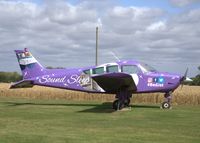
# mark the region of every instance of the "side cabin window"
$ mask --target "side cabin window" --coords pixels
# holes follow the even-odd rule
[[[104,72],[104,67],[100,67],[92,69],[92,74],[103,74]]]
[[[106,69],[107,73],[110,73],[119,72],[118,69],[118,65],[115,65],[111,66],[107,66]]]
[[[135,74],[139,72],[138,67],[135,65],[123,65],[122,68],[122,72],[130,74]]]
[[[90,75],[90,69],[86,70],[83,71],[86,75]]]

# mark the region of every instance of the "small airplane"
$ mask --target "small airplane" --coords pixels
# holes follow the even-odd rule
[[[187,79],[188,68],[183,76],[176,74],[172,74],[165,72],[159,72],[152,67],[144,63],[132,60],[118,61],[119,62],[108,63],[100,65],[81,68],[67,69],[47,69],[42,66],[32,55],[26,47],[24,50],[15,50],[16,55],[21,69],[22,70],[23,80],[12,84],[10,88],[24,88],[33,87],[34,85],[52,87],[86,92],[91,93],[100,93],[115,94],[116,99],[113,103],[113,109],[120,110],[125,107],[130,107],[130,99],[134,93],[152,93],[159,92],[164,93],[164,97],[165,99],[161,106],[164,109],[169,109],[171,106],[171,99],[173,91],[181,84],[183,84],[183,81]]]

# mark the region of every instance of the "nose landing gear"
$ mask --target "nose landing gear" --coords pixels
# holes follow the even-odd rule
[[[171,109],[171,102],[172,96],[172,92],[167,92],[169,93],[165,93],[164,98],[165,96],[165,101],[161,104],[161,108],[164,109]]]

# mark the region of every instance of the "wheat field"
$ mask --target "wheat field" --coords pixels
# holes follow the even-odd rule
[[[95,94],[82,92],[66,90],[62,89],[43,87],[35,86],[32,88],[11,89],[9,89],[10,84],[0,83],[0,96],[9,97],[20,98],[41,99],[62,99],[66,100],[85,101],[93,101],[110,102],[114,100],[115,96],[114,95],[104,94]],[[178,88],[173,94],[172,101],[174,105],[200,105],[200,86],[183,86],[183,88]],[[131,100],[132,103],[154,103],[152,104],[161,103],[164,99],[163,94],[161,93],[149,93],[147,94],[134,94],[132,99]]]

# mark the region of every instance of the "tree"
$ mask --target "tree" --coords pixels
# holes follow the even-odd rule
[[[56,67],[48,66],[45,68],[50,69],[66,69],[63,67]]]
[[[193,81],[188,84],[192,85],[194,85],[198,86],[196,85],[200,86],[200,73],[193,78],[192,79]],[[199,72],[200,70],[200,65],[198,68]]]

